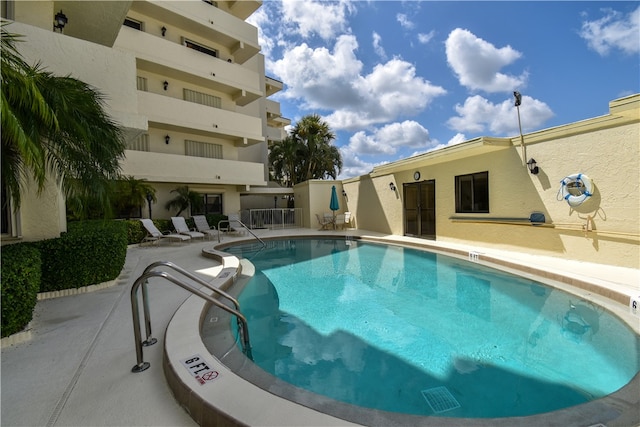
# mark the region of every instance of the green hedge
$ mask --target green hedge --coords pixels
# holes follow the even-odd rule
[[[1,294],[1,336],[5,337],[23,330],[31,320],[36,303],[41,277],[41,260],[39,250],[31,243],[19,243],[2,247],[1,267],[2,275],[0,280]]]
[[[72,288],[77,288],[100,283],[114,279],[120,274],[126,258],[127,244],[127,225],[122,221],[82,221],[69,223],[67,232],[59,238],[36,242],[36,247],[40,250],[42,262],[42,274],[40,288],[40,292],[53,291]]]

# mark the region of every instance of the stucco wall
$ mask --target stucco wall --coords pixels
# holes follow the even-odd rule
[[[320,226],[315,214],[322,216],[325,213],[332,213],[329,207],[332,185],[336,187],[340,209],[336,211],[336,215],[343,213],[347,210],[347,204],[345,199],[342,194],[343,187],[341,181],[327,180],[311,180],[294,186],[295,208],[303,208],[303,226],[309,228],[319,228]]]
[[[540,168],[538,175],[532,175],[522,163],[521,146],[513,145],[466,157],[434,162],[429,156],[414,162],[400,162],[396,168],[385,166],[389,173],[376,173],[342,182],[349,198],[347,209],[356,215],[358,228],[400,235],[404,234],[403,213],[403,183],[413,183],[413,171],[421,171],[421,180],[436,180],[436,236],[438,240],[476,244],[480,247],[490,247],[635,268],[640,268],[640,128],[637,114],[640,96],[636,96],[634,120],[620,120],[619,114],[525,135],[526,159],[535,158]],[[455,176],[460,175],[488,171],[490,214],[456,214],[455,209]],[[594,182],[594,194],[581,205],[573,208],[558,196],[561,179],[576,173],[587,174]],[[546,218],[546,225],[542,227],[532,226],[526,221],[520,224],[509,224],[454,220],[468,218],[528,218],[532,212],[543,212]],[[389,182],[394,182],[397,191],[390,191]]]

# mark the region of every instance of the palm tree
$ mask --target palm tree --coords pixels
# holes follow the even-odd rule
[[[292,132],[295,138],[299,140],[302,145],[301,148],[300,159],[302,162],[301,172],[303,173],[303,180],[316,179],[320,179],[326,177],[327,175],[336,176],[340,173],[342,166],[341,159],[338,165],[330,165],[327,160],[327,156],[334,157],[335,153],[330,149],[332,141],[335,139],[335,135],[331,132],[328,124],[322,120],[320,116],[316,114],[312,114],[304,117],[297,123]],[[339,159],[339,152],[337,153]]]
[[[174,215],[179,216],[184,211],[190,208],[190,207],[195,210],[201,210],[203,206],[203,198],[199,193],[189,190],[188,186],[180,186],[170,192],[178,195],[173,199],[166,203],[165,207],[167,210],[178,209],[178,212]]]
[[[335,138],[327,123],[323,121],[319,115],[313,114],[302,118],[294,127],[290,135],[281,141],[274,143],[270,149],[269,158],[274,177],[284,186],[291,187],[296,184],[311,179],[324,179],[331,178],[336,179],[342,169],[343,164],[339,149],[331,143]]]
[[[44,70],[40,64],[28,65],[15,47],[21,36],[7,33],[3,21],[1,35],[1,98],[0,103],[2,132],[1,137],[1,176],[2,186],[7,189],[15,208],[20,206],[22,188],[29,178],[33,179],[40,193],[44,188],[50,172],[68,197],[91,196],[107,204],[110,181],[118,178],[120,171],[119,160],[124,157],[125,145],[120,128],[105,114],[102,95],[92,86],[71,77],[58,77]]]
[[[286,187],[291,187],[298,183],[298,153],[300,146],[299,142],[293,136],[289,135],[282,140],[274,142],[269,151],[269,159],[272,169],[274,178],[279,182]]]
[[[130,218],[134,212],[138,211],[147,204],[148,194],[153,202],[157,202],[156,193],[155,188],[144,179],[137,179],[132,176],[125,176],[115,182],[115,193],[113,199],[113,203],[118,213],[125,214]]]

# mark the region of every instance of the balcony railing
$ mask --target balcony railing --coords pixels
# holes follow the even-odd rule
[[[147,116],[150,123],[155,123],[161,126],[182,130],[186,133],[192,133],[196,130],[199,134],[205,132],[210,135],[234,141],[236,146],[245,146],[262,143],[265,139],[262,133],[262,122],[259,118],[221,109],[203,105],[149,92],[138,91],[138,105],[141,113]]]
[[[197,157],[181,155],[127,150],[125,154],[125,158],[121,163],[123,175],[132,175],[139,179],[146,179],[153,182],[159,182],[196,184],[245,185],[265,186],[264,173],[264,165],[259,163]]]
[[[135,55],[137,59],[137,67],[142,70],[165,76],[170,80],[181,80],[187,82],[197,82],[200,86],[230,95],[238,105],[243,106],[258,99],[263,96],[263,90],[260,86],[260,78],[258,73],[246,67],[204,54],[177,43],[143,32],[123,26],[116,41],[116,46],[127,50]]]

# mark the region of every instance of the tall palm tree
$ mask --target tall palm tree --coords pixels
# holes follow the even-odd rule
[[[298,183],[311,179],[326,179],[330,177],[334,179],[338,176],[342,169],[343,164],[339,150],[332,142],[335,138],[335,134],[330,129],[328,124],[322,120],[319,115],[313,114],[302,118],[294,127],[290,134],[282,141],[274,143],[270,149],[269,158],[274,177],[283,185],[290,187]]]
[[[330,147],[332,142],[335,138],[335,134],[331,132],[329,126],[318,114],[313,114],[304,117],[296,124],[292,132],[295,138],[299,140],[302,144],[300,158],[302,165],[303,180],[316,179],[323,178],[330,173],[337,176],[341,170],[342,165],[340,161],[339,169],[336,165],[332,167],[332,171],[324,170],[327,165],[325,157],[331,153]]]
[[[44,70],[40,64],[28,65],[16,48],[21,36],[8,33],[3,22],[1,33],[1,96],[0,103],[2,132],[1,137],[1,178],[3,187],[7,189],[15,209],[20,206],[22,188],[30,177],[34,180],[39,192],[43,190],[50,172],[68,197],[90,195],[106,203],[108,199],[109,181],[118,178],[120,171],[119,160],[124,157],[125,144],[119,127],[105,113],[102,95],[93,87],[69,76],[60,77]]]
[[[201,194],[190,190],[188,186],[180,186],[170,192],[172,193],[177,193],[176,197],[166,203],[165,207],[167,210],[178,209],[178,211],[174,216],[179,216],[184,211],[190,208],[196,210],[201,210],[204,202]]]
[[[300,148],[299,142],[293,136],[289,135],[282,140],[276,142],[270,147],[269,156],[269,161],[271,165],[274,177],[276,180],[286,187],[291,187],[299,182],[298,179],[298,152]]]

